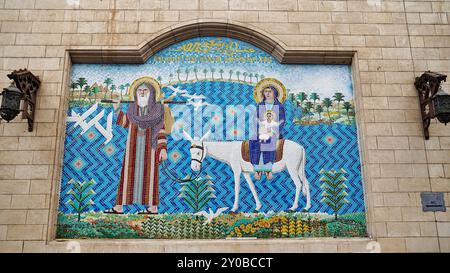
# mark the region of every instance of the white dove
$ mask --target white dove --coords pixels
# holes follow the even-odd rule
[[[184,90],[177,87],[178,88],[176,88],[172,86],[169,86],[167,87],[173,91],[175,95],[178,94],[179,94],[183,95],[187,93],[187,90]]]
[[[190,101],[186,104],[189,105],[190,105],[194,106],[194,110],[197,111],[200,107],[210,105],[209,103],[200,101]]]
[[[192,95],[188,94],[183,94],[183,96],[191,100],[207,99],[206,98],[204,95],[197,95],[196,93]]]
[[[206,220],[204,223],[204,225],[205,225],[212,222],[212,220],[220,215],[220,214],[228,209],[228,207],[224,207],[222,208],[218,208],[216,212],[214,213],[210,207],[209,209],[209,213],[205,211],[201,211],[194,214],[194,215],[199,216],[203,216],[207,219]]]

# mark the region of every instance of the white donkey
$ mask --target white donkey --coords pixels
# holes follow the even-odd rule
[[[202,163],[207,155],[230,166],[234,174],[235,186],[234,185],[235,193],[234,204],[231,211],[236,212],[239,205],[240,181],[241,172],[248,183],[256,203],[255,211],[259,211],[261,207],[261,203],[250,175],[254,170],[253,165],[249,162],[244,161],[241,154],[241,149],[242,141],[206,141],[211,131],[208,131],[200,140],[194,140],[188,133],[183,130],[184,137],[191,142],[190,152],[191,158],[191,170],[200,172]],[[300,190],[306,197],[306,205],[302,211],[307,211],[311,207],[309,183],[305,174],[305,152],[302,146],[290,140],[285,140],[283,150],[283,157],[280,161],[273,164],[272,173],[282,172],[286,168],[296,187],[294,203],[289,210],[294,211],[298,208]]]

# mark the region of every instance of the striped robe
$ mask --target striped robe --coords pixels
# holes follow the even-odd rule
[[[124,158],[122,165],[121,175],[117,193],[116,205],[120,205],[139,204],[151,206],[155,206],[159,204],[159,185],[158,181],[159,163],[159,156],[162,149],[167,150],[167,142],[164,128],[159,131],[157,138],[157,144],[156,149],[152,148],[150,139],[151,133],[151,129],[140,129],[138,125],[130,122],[126,114],[120,111],[117,117],[117,124],[125,128],[129,128],[128,133]],[[142,159],[144,160],[137,160],[137,158]]]

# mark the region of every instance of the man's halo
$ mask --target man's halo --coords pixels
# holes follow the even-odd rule
[[[161,87],[158,81],[155,79],[149,76],[144,76],[134,80],[129,89],[127,95],[131,98],[129,99],[134,100],[134,93],[137,88],[138,87],[144,83],[146,83],[151,84],[155,91],[155,102],[159,102],[165,98],[161,92]]]

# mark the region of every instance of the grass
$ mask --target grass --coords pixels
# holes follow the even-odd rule
[[[220,239],[236,237],[277,238],[329,237],[366,237],[366,226],[364,213],[359,213],[340,215],[336,222],[332,216],[327,217],[304,213],[287,213],[283,212],[266,214],[260,213],[249,213],[223,214],[213,219],[210,223],[206,223],[206,218],[202,216],[196,216],[190,213],[147,215],[128,214],[118,215],[91,212],[82,214],[81,220],[77,222],[77,216],[73,214],[66,214],[60,213],[58,217],[57,238],[62,239],[111,239],[115,238],[126,239],[130,238],[155,239]]]

